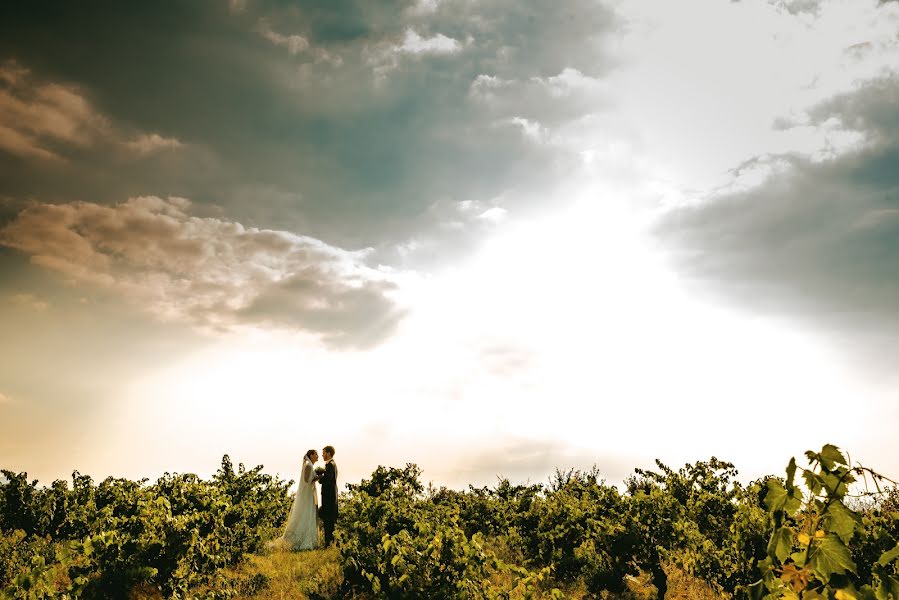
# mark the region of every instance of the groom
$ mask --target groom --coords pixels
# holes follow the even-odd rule
[[[327,445],[322,450],[322,454],[325,461],[325,471],[319,481],[321,485],[321,506],[318,513],[324,524],[324,543],[326,547],[332,544],[335,524],[338,515],[337,496],[337,467],[333,459],[335,451],[333,446]]]

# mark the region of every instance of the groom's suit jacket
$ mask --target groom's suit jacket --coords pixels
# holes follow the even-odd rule
[[[325,464],[325,471],[320,480],[321,488],[321,502],[320,513],[323,519],[325,518],[336,519],[338,513],[337,496],[337,468],[336,464],[333,460]]]

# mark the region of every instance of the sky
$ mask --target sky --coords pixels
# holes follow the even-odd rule
[[[899,3],[872,0],[494,1],[478,0],[182,1],[165,3],[35,2],[0,7],[0,464],[48,483],[78,470],[93,476],[156,477],[165,472],[214,473],[223,456],[295,480],[305,450],[333,444],[344,482],[358,481],[378,466],[417,463],[436,486],[492,485],[498,477],[542,483],[558,468],[597,468],[613,483],[658,459],[675,466],[715,457],[735,463],[744,480],[782,471],[790,456],[834,442],[867,466],[899,478],[899,376]]]

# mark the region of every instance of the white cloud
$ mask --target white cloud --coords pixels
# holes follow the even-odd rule
[[[557,75],[545,78],[535,77],[531,80],[543,86],[544,86],[552,97],[557,98],[567,97],[576,92],[590,92],[595,93],[603,91],[603,85],[600,79],[587,76],[576,69],[568,67]]]
[[[350,251],[328,245],[319,240],[285,231],[259,229],[222,219],[191,216],[189,200],[158,197],[136,197],[114,207],[82,202],[58,205],[34,203],[0,231],[0,244],[29,254],[33,263],[61,274],[74,284],[92,284],[119,294],[163,320],[186,321],[202,327],[224,329],[248,326],[283,328],[308,332],[335,346],[364,346],[376,343],[390,332],[401,315],[391,298],[397,286],[391,274],[365,265],[369,250]]]
[[[494,223],[497,223],[503,220],[506,216],[508,212],[506,209],[499,207],[492,207],[479,214],[477,218]]]
[[[521,128],[526,136],[535,141],[551,142],[564,152],[580,153],[599,141],[608,139],[606,132],[589,127],[588,119],[609,112],[611,94],[606,85],[601,79],[588,76],[573,67],[565,67],[556,75],[544,77],[536,76],[520,79],[504,79],[494,75],[480,74],[469,84],[468,97],[475,109],[482,110],[493,117],[493,121],[498,124],[511,124]]]
[[[183,145],[178,139],[170,137],[164,137],[156,133],[144,134],[140,135],[135,138],[125,142],[125,146],[141,154],[149,154],[160,150],[181,148]]]
[[[507,87],[514,83],[513,81],[500,78],[496,76],[485,74],[479,74],[471,83],[469,89],[469,98],[485,102],[490,102],[495,100],[497,94]]]
[[[523,117],[517,116],[499,122],[502,124],[509,124],[520,128],[524,136],[536,142],[540,142],[545,138],[546,132],[539,122],[533,121]]]
[[[463,46],[456,40],[439,33],[429,38],[423,37],[409,27],[405,32],[405,36],[402,44],[396,47],[396,51],[412,54],[451,54],[460,51]]]
[[[285,47],[291,55],[296,55],[308,49],[310,45],[307,39],[301,35],[295,34],[285,35],[274,31],[269,23],[266,19],[260,19],[257,30],[260,34],[275,45]]]
[[[384,41],[364,47],[362,51],[362,56],[366,64],[370,66],[377,82],[382,82],[389,73],[399,67],[401,56],[407,56],[413,57],[420,56],[443,56],[455,54],[462,50],[463,46],[455,39],[439,33],[429,38],[422,36],[411,28],[407,28],[402,42]]]

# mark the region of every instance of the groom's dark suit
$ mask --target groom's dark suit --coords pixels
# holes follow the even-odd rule
[[[321,506],[319,510],[319,514],[323,522],[324,527],[325,543],[326,546],[332,544],[335,523],[338,515],[337,492],[337,469],[335,461],[331,460],[325,464],[325,471],[320,480],[321,488]]]

